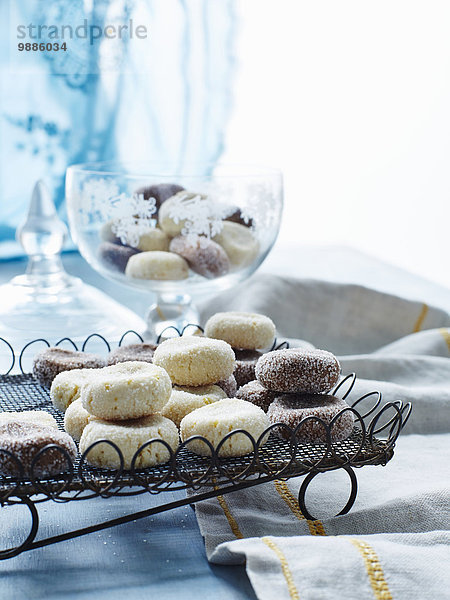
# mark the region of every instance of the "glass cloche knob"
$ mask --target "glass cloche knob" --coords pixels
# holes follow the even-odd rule
[[[58,216],[52,199],[49,190],[42,181],[38,181],[35,186],[32,195],[27,217],[24,223],[17,229],[16,238],[23,248],[26,254],[30,256],[37,255],[44,257],[57,255],[61,252],[68,233],[67,227]]]
[[[99,333],[110,341],[118,340],[128,328],[141,332],[145,327],[142,319],[95,288],[84,283],[81,279],[69,275],[64,269],[61,258],[61,254],[68,232],[66,225],[59,217],[49,190],[42,181],[38,181],[33,190],[27,216],[23,224],[16,230],[16,238],[29,258],[26,272],[13,278],[9,283],[0,286],[0,335],[18,348],[23,343],[39,338],[46,338],[51,344],[67,336],[76,342],[83,340],[92,333]]]

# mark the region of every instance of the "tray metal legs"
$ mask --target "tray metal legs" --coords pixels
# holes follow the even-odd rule
[[[26,505],[31,513],[32,522],[30,531],[26,539],[17,547],[0,550],[0,560],[11,558],[24,552],[71,539],[143,518],[190,504],[235,491],[252,487],[276,479],[276,476],[260,479],[246,480],[236,484],[220,487],[175,501],[157,506],[143,511],[137,512],[82,528],[35,541],[39,526],[39,516],[35,503],[28,497],[23,497],[16,500],[10,499],[4,504]],[[299,506],[304,517],[309,520],[315,520],[306,508],[305,501],[306,490],[313,479],[321,472],[313,471],[306,476],[301,485],[298,497]],[[339,515],[346,514],[354,504],[357,493],[357,479],[352,467],[346,466],[342,467],[349,475],[351,482],[351,493],[348,501]]]
[[[318,471],[311,471],[304,479],[300,488],[298,498],[299,507],[303,515],[306,519],[314,521],[316,519],[309,512],[306,507],[305,501],[305,497],[308,486],[315,477],[324,472]],[[348,473],[351,483],[351,490],[349,498],[345,506],[336,516],[347,514],[352,507],[356,499],[358,487],[357,480],[354,470],[348,466],[340,467]]]

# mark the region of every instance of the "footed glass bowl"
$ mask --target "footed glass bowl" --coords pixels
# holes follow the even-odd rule
[[[81,253],[91,266],[101,274],[133,289],[145,290],[156,294],[156,302],[148,310],[146,338],[153,338],[170,325],[180,330],[189,323],[199,323],[199,316],[192,302],[193,297],[203,298],[235,285],[247,278],[260,266],[275,242],[280,226],[283,201],[282,175],[278,170],[252,166],[195,164],[182,166],[151,163],[105,163],[76,164],[67,169],[66,196],[71,234]]]

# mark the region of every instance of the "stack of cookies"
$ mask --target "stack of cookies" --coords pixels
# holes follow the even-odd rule
[[[113,443],[121,450],[124,461],[124,468],[130,469],[134,454],[143,444],[154,438],[163,439],[174,451],[178,446],[178,431],[173,422],[159,414],[171,396],[172,388],[171,380],[165,370],[155,365],[145,362],[131,361],[96,369],[73,370],[58,374],[53,381],[50,392],[51,399],[56,407],[65,411],[64,425],[67,432],[79,443],[80,451],[84,452],[89,446],[105,439]],[[119,454],[111,444],[97,443],[87,455],[86,460],[95,466],[119,468],[120,464]],[[152,444],[139,454],[135,463],[136,469],[167,462],[170,455],[168,449],[162,444]]]
[[[234,396],[236,392],[236,384],[232,374],[235,368],[235,359],[233,349],[224,340],[190,336],[170,339],[160,344],[154,355],[154,363],[162,367],[167,371],[175,386],[170,399],[162,411],[163,415],[171,419],[180,429],[181,440],[185,441],[194,436],[202,436],[216,449],[220,443],[219,456],[240,456],[253,452],[253,445],[247,434],[235,433],[223,442],[224,437],[234,431],[244,429],[257,441],[269,424],[267,416],[262,410],[248,402],[232,397],[227,397],[224,388],[229,388],[228,396]],[[188,443],[188,449],[200,455],[208,455],[211,447],[199,439]]]
[[[167,372],[174,386],[170,399],[161,411],[162,415],[170,419],[178,426],[186,415],[194,410],[233,395],[237,392],[233,374],[235,363],[233,351],[229,345],[222,341],[196,336],[188,336],[167,339],[159,345],[154,354],[153,362]]]
[[[271,347],[275,337],[276,330],[273,321],[268,317],[261,314],[245,312],[223,312],[212,315],[205,325],[205,333],[208,337],[223,340],[232,346],[236,361],[234,375],[238,388],[255,379],[255,369],[257,361],[262,355],[260,350]]]
[[[255,368],[256,379],[240,388],[236,396],[255,404],[266,411],[271,424],[281,423],[294,430],[303,419],[307,419],[298,430],[296,435],[298,440],[305,443],[323,443],[327,441],[326,428],[316,419],[320,419],[328,425],[332,424],[331,431],[331,441],[339,441],[348,437],[353,429],[354,417],[346,402],[328,393],[338,381],[340,373],[340,366],[338,360],[332,353],[322,350],[309,350],[297,348],[269,352],[260,357]],[[291,432],[285,427],[275,428],[275,433],[284,439],[290,439]],[[341,411],[346,411],[338,416]]]

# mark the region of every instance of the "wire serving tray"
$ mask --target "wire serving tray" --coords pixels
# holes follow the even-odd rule
[[[32,514],[32,526],[29,535],[21,545],[0,551],[0,559],[9,558],[25,551],[175,508],[183,505],[277,479],[286,479],[296,476],[306,475],[299,491],[299,506],[305,518],[313,520],[305,505],[306,488],[316,475],[330,470],[343,469],[348,473],[351,483],[351,492],[348,502],[339,514],[346,514],[353,506],[357,493],[357,480],[353,468],[368,465],[385,465],[393,456],[395,443],[411,412],[411,403],[391,402],[383,404],[381,393],[374,391],[350,401],[349,397],[356,381],[355,374],[350,374],[341,380],[331,393],[347,400],[350,406],[342,412],[328,425],[316,417],[308,417],[294,430],[283,424],[278,424],[286,431],[287,442],[273,435],[274,424],[255,441],[248,432],[237,430],[228,434],[216,449],[207,440],[198,436],[190,439],[201,439],[209,448],[210,455],[201,457],[188,450],[190,441],[182,442],[175,453],[163,440],[149,440],[135,453],[135,459],[140,452],[151,444],[163,444],[171,456],[166,464],[138,470],[133,459],[130,470],[123,469],[123,458],[119,448],[109,441],[99,442],[111,445],[118,454],[121,466],[118,470],[101,469],[89,465],[86,460],[90,447],[74,463],[63,448],[51,445],[44,448],[35,456],[28,476],[17,457],[2,449],[17,466],[15,477],[0,475],[0,505],[25,504]],[[64,502],[89,499],[94,497],[131,496],[148,492],[153,494],[184,489],[192,490],[188,498],[56,536],[34,542],[39,524],[36,505],[49,500]],[[60,428],[63,429],[63,414],[53,407],[47,389],[41,387],[31,374],[24,373],[22,361],[26,348],[37,341],[51,345],[45,340],[36,340],[25,346],[19,354],[20,374],[10,375],[15,363],[14,351],[8,342],[0,338],[12,352],[12,363],[6,375],[0,376],[0,411],[35,410],[46,410],[54,416]],[[67,463],[67,469],[59,475],[49,478],[36,477],[34,471],[45,452],[62,452]],[[221,445],[230,437],[239,434],[247,435],[254,447],[251,454],[235,458],[223,458],[220,454]],[[326,443],[318,444],[299,443],[295,435],[308,420],[315,420],[323,427],[326,435]],[[332,441],[333,425],[344,411],[354,412],[355,425],[352,436],[340,442]],[[77,349],[76,344],[64,337],[60,342],[68,342]],[[90,335],[81,347],[85,350]],[[268,442],[262,442],[270,434]],[[109,351],[111,346],[104,340]]]

